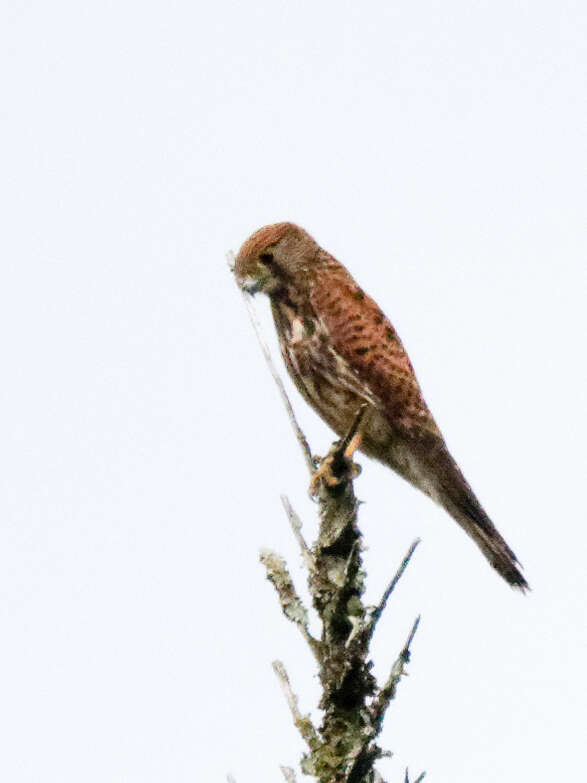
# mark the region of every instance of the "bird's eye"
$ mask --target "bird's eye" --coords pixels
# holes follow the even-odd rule
[[[273,262],[273,254],[269,253],[263,253],[258,256],[260,257],[259,258],[260,262],[268,266],[270,266]]]

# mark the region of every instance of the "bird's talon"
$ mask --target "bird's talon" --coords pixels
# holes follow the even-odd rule
[[[361,472],[361,466],[352,461],[352,453],[357,447],[360,441],[360,437],[355,440],[355,437],[341,455],[335,448],[332,452],[322,459],[318,461],[316,470],[311,478],[309,490],[311,496],[315,496],[318,492],[318,487],[321,480],[330,488],[337,486],[341,481],[356,478]],[[344,468],[340,465],[339,461],[341,457],[344,462]],[[335,469],[339,475],[335,474]]]
[[[312,496],[317,494],[320,480],[324,480],[327,485],[331,487],[336,486],[339,482],[332,470],[332,465],[334,460],[333,455],[328,455],[320,461],[316,470],[311,478],[309,491]]]

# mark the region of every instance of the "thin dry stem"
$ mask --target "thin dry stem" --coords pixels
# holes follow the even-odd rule
[[[311,476],[315,469],[311,451],[307,440],[297,421],[294,411],[282,381],[274,365],[269,348],[264,339],[261,327],[258,321],[252,302],[252,297],[245,291],[239,288],[243,297],[247,311],[263,354],[271,374],[276,385],[298,442],[301,448]],[[231,273],[234,269],[234,254],[230,251],[226,256]]]
[[[385,684],[381,689],[372,707],[373,716],[376,723],[380,723],[390,703],[395,697],[398,684],[401,678],[405,673],[405,665],[410,661],[410,647],[420,622],[420,615],[415,620],[409,635],[403,648],[393,665],[389,676]]]
[[[290,501],[286,495],[281,495],[281,500],[285,510],[294,535],[299,545],[303,559],[309,572],[314,568],[315,564],[311,551],[306,542],[301,532],[302,524],[299,517],[291,505]]]
[[[426,772],[424,771],[417,777],[413,783],[421,783],[424,779],[426,775]],[[405,771],[405,776],[404,783],[410,783],[409,776],[409,771],[407,767]]]
[[[285,667],[281,661],[276,660],[272,664],[273,669],[279,681],[291,713],[295,725],[311,750],[315,748],[320,742],[317,731],[313,725],[309,716],[302,716],[299,710],[296,696],[293,692]]]
[[[420,542],[420,539],[416,539],[411,545],[396,573],[386,589],[379,604],[372,613],[370,622],[367,627],[368,639],[372,637],[376,626],[384,610],[388,600],[407,567],[416,549]]]
[[[268,580],[272,583],[278,595],[282,609],[286,617],[296,625],[304,637],[317,660],[320,660],[320,643],[310,634],[308,624],[308,612],[297,592],[284,560],[281,556],[270,550],[262,550],[260,554],[261,563],[265,566]]]

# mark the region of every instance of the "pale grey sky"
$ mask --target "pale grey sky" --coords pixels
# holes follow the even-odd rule
[[[409,671],[386,721],[381,743],[395,754],[380,766],[387,781],[401,781],[405,765],[439,783],[574,780],[584,767],[587,676],[585,458],[585,261],[587,250],[587,6],[574,2],[421,2],[91,3],[6,3],[0,12],[1,318],[3,381],[0,389],[0,779],[16,783],[34,781],[134,783],[220,781],[230,771],[239,783],[280,780],[278,764],[296,765],[302,750],[269,662],[283,659],[304,711],[313,711],[318,693],[312,659],[284,617],[256,559],[260,546],[284,553],[302,587],[299,555],[278,502],[285,491],[304,519],[308,538],[316,525],[304,467],[225,262],[225,255],[265,222],[298,221],[347,266],[393,321],[410,353],[429,404],[471,484],[524,565],[534,592],[524,598],[505,587],[449,517],[387,470],[365,459],[356,490],[362,499],[369,600],[375,602],[415,536],[424,540],[379,629],[374,648],[377,675],[384,678],[416,614],[423,614]],[[331,434],[293,393],[294,403],[316,453],[327,450]]]

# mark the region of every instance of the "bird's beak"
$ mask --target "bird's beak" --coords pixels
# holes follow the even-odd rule
[[[252,296],[261,291],[264,291],[268,286],[272,278],[271,272],[269,273],[264,269],[260,269],[261,273],[254,276],[248,275],[240,279],[237,278],[240,287],[244,291]]]
[[[240,287],[243,291],[252,296],[262,290],[263,284],[263,280],[247,277],[243,279],[238,281]]]

